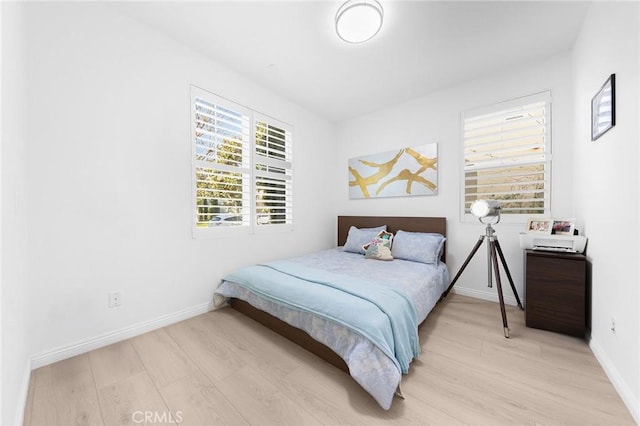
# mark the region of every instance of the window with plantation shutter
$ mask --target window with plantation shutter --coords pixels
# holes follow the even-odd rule
[[[251,110],[196,87],[191,87],[191,133],[193,156],[193,167],[194,237],[241,231],[252,232],[258,227],[264,229],[292,223],[292,132],[288,125],[263,116]]]
[[[463,113],[464,168],[463,191],[463,217],[471,218],[469,207],[477,198],[501,201],[503,218],[511,217],[518,218],[537,216],[550,216],[551,138],[551,98],[549,92],[530,96]]]
[[[255,193],[256,225],[261,226],[267,224],[292,224],[292,157],[291,132],[287,126],[272,119],[256,116],[255,125]]]

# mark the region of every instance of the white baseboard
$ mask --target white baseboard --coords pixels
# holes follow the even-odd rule
[[[593,339],[590,339],[589,346],[611,382],[637,424],[640,424],[640,395],[634,395],[632,390],[623,379],[619,372],[600,345]]]
[[[498,294],[494,291],[488,291],[472,289],[461,287],[454,287],[452,290],[454,293],[475,298],[494,302],[499,303]],[[514,296],[510,296],[504,293],[504,303],[510,305],[517,306],[517,302]]]
[[[35,369],[78,355],[151,331],[207,312],[213,309],[213,302],[205,303],[173,313],[118,330],[93,338],[49,351],[31,358],[31,369]]]
[[[15,415],[14,425],[20,425],[24,424],[24,411],[26,406],[28,395],[30,381],[31,375],[31,360],[27,359],[25,365],[23,372],[23,378],[18,398],[17,405],[18,409]]]

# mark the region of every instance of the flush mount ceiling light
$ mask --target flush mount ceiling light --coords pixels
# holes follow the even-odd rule
[[[338,10],[336,17],[336,31],[339,37],[343,40],[350,43],[361,43],[370,39],[378,33],[382,25],[383,17],[383,10],[381,4],[375,0],[348,0]]]

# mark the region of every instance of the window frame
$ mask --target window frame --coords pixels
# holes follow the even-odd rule
[[[191,85],[190,89],[189,142],[191,146],[191,204],[192,238],[197,239],[203,238],[234,237],[245,235],[289,231],[293,230],[293,128],[290,124],[256,111],[195,85]],[[197,98],[244,115],[248,116],[248,140],[245,144],[243,139],[243,151],[247,151],[248,159],[248,184],[243,181],[242,186],[247,188],[248,194],[248,202],[242,206],[242,216],[249,216],[246,224],[234,226],[214,226],[202,227],[198,226],[197,168],[202,166],[201,160],[197,160],[195,137],[196,127],[196,102]],[[265,122],[285,130],[290,140],[290,173],[291,187],[287,195],[290,199],[291,211],[288,223],[257,225],[256,193],[256,160],[259,156],[256,152],[256,124],[260,121]]]
[[[537,102],[545,102],[545,123],[543,160],[535,163],[544,165],[544,179],[545,185],[544,194],[544,213],[510,213],[501,215],[501,222],[517,224],[526,223],[529,218],[552,217],[552,101],[551,90],[542,92],[536,93],[468,110],[461,113],[460,127],[461,133],[461,158],[459,215],[461,223],[476,223],[479,219],[465,211],[466,191],[465,143],[465,120],[474,117],[503,112]]]

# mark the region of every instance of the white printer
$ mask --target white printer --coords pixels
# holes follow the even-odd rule
[[[527,249],[549,251],[573,253],[580,253],[584,252],[587,240],[586,237],[579,235],[559,235],[551,234],[547,235],[531,234],[522,232],[519,236],[520,240],[520,247],[523,249]]]

